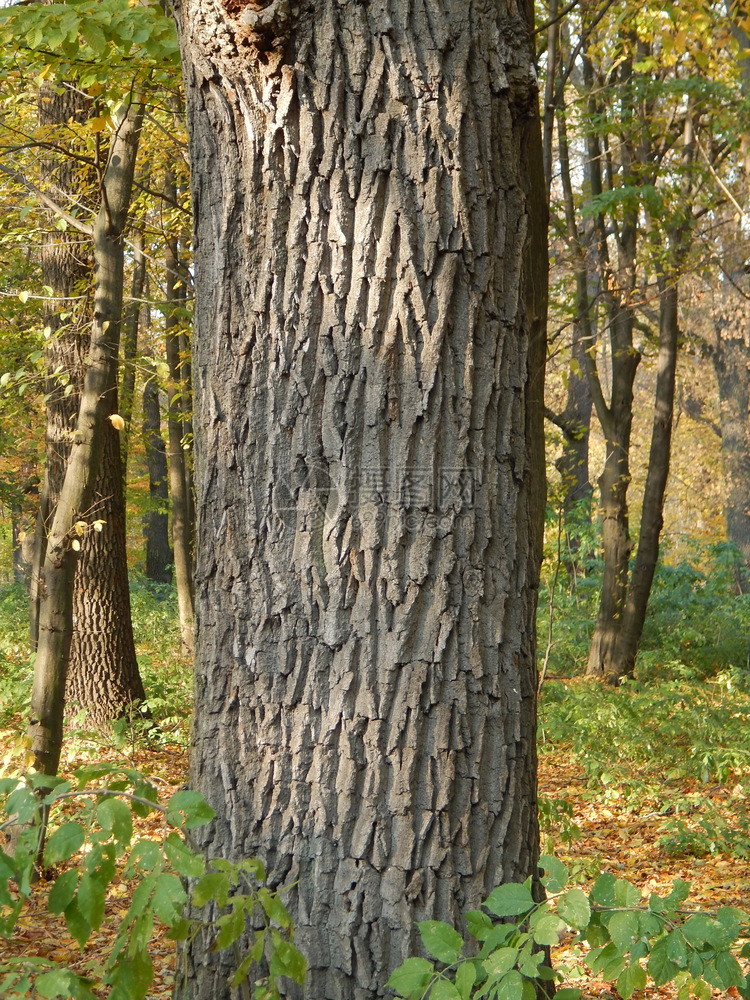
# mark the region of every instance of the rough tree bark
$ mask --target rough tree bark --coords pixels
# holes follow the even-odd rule
[[[74,622],[65,695],[69,705],[85,707],[91,723],[117,718],[130,703],[144,700],[144,691],[137,664],[131,618],[126,551],[125,512],[119,434],[109,422],[103,429],[103,447],[94,471],[94,484],[89,507],[78,511],[81,521],[100,521],[100,531],[86,531],[79,540],[81,548],[72,588]],[[41,246],[44,282],[55,290],[54,309],[48,309],[45,319],[50,335],[46,343],[47,395],[46,466],[36,537],[35,570],[32,578],[31,611],[32,642],[38,642],[38,625],[44,593],[40,586],[50,530],[63,487],[78,420],[85,364],[90,342],[92,246],[90,235],[69,229],[61,233],[51,226]],[[40,119],[43,123],[63,125],[73,116],[83,120],[88,112],[86,99],[77,88],[64,86],[59,94],[53,88],[44,88],[40,97]],[[47,176],[53,195],[63,203],[73,189],[74,162],[60,154],[48,163]],[[116,387],[107,397],[113,413],[118,411]],[[61,313],[70,315],[63,323]]]
[[[263,856],[274,885],[286,884],[299,945],[310,961],[306,1000],[365,1000],[384,995],[389,972],[415,947],[415,918],[456,919],[498,883],[534,873],[537,854],[535,724],[535,610],[543,503],[541,447],[544,288],[544,183],[530,39],[531,12],[508,0],[354,3],[308,0],[294,4],[184,0],[178,12],[186,78],[196,221],[196,323],[194,361],[198,528],[196,692],[190,780],[218,810],[216,821],[196,833],[209,854]],[[178,993],[195,1000],[226,998],[228,962],[201,936],[188,945]]]
[[[114,482],[121,484],[119,446],[107,416],[115,412],[124,258],[121,240],[128,210],[142,117],[141,105],[130,105],[122,115],[112,139],[102,185],[101,205],[93,229],[95,284],[90,346],[77,423],[61,489],[51,522],[39,582],[39,625],[29,730],[36,769],[48,775],[56,775],[61,749],[64,704],[74,626],[74,582],[78,569],[76,522],[93,519],[91,511],[104,450],[109,447],[118,458]],[[99,533],[87,529],[84,536]]]

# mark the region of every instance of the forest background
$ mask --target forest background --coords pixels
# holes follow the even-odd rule
[[[589,889],[607,869],[656,894],[682,878],[694,882],[693,904],[712,914],[742,906],[747,893],[750,822],[747,813],[750,590],[750,311],[748,197],[748,18],[743,8],[694,1],[678,4],[590,3],[540,6],[535,15],[549,216],[551,284],[546,387],[548,498],[539,622],[541,817],[547,855],[557,854],[574,880]],[[16,792],[15,774],[46,751],[23,734],[35,677],[26,610],[31,596],[32,639],[40,633],[33,591],[59,504],[74,421],[85,397],[84,360],[91,341],[121,327],[115,379],[95,499],[63,533],[77,552],[76,634],[67,681],[69,720],[61,768],[70,784],[122,780],[136,797],[164,799],[184,781],[191,702],[188,682],[192,644],[191,218],[183,100],[174,27],[159,5],[106,1],[31,5],[3,12],[1,168],[0,401],[1,602],[0,677],[4,794]],[[3,995],[83,996],[107,982],[116,996],[157,995],[170,989],[179,916],[184,893],[173,881],[154,882],[141,904],[130,896],[138,864],[92,878],[90,898],[68,889],[80,847],[75,830],[109,832],[119,861],[130,849],[131,825],[105,812],[52,821],[73,839],[48,842],[47,873],[59,897],[5,887]],[[647,985],[638,971],[663,927],[642,955],[610,931],[584,980],[582,930],[575,923],[557,948],[565,979],[594,995],[616,988],[624,998]],[[647,963],[650,990],[747,991],[746,968],[717,962],[706,937],[699,968],[677,958],[669,978]],[[124,232],[120,264],[97,258],[96,226],[102,218]],[[104,305],[94,302],[93,269],[120,268],[123,282]],[[177,799],[167,820],[179,831],[206,818],[196,800]],[[133,183],[125,191],[109,169],[117,142],[129,143]],[[158,930],[148,958],[125,971],[118,959],[150,941],[154,919]],[[138,837],[160,836],[153,814],[135,819]],[[509,995],[535,977],[527,971],[501,987]],[[285,914],[268,903],[269,926],[285,929]],[[151,718],[128,707],[145,695]],[[298,973],[293,955],[275,971]]]

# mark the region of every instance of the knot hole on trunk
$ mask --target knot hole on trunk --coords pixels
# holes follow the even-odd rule
[[[292,18],[292,0],[224,0],[225,8],[230,16],[235,20],[240,37],[254,49],[260,62],[265,66],[267,71],[275,72],[283,57],[283,52],[290,37]]]

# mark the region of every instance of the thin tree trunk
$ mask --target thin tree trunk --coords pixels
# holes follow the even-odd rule
[[[678,286],[660,276],[660,328],[658,364],[651,443],[643,501],[638,545],[629,583],[628,595],[623,614],[617,652],[617,679],[633,675],[659,552],[659,543],[663,520],[664,498],[670,465],[679,325],[678,318]]]
[[[136,231],[133,240],[133,269],[130,301],[124,310],[122,344],[122,369],[120,395],[120,413],[125,423],[125,429],[120,432],[120,449],[123,483],[127,483],[127,471],[130,441],[132,430],[132,417],[135,394],[139,320],[146,278],[146,259],[143,252],[143,234]]]
[[[166,355],[170,378],[167,390],[168,408],[168,452],[171,529],[182,648],[183,654],[192,656],[194,649],[194,579],[192,543],[192,517],[194,510],[191,497],[191,482],[184,445],[183,396],[186,386],[183,376],[179,311],[183,301],[179,283],[180,265],[178,237],[167,233],[165,264],[167,290],[164,322]],[[168,171],[165,180],[165,194],[170,201],[177,199],[174,176]]]
[[[158,382],[155,367],[149,362],[143,390],[143,438],[149,477],[149,509],[144,519],[146,577],[158,583],[170,583],[172,578],[173,555],[169,542],[168,517],[168,473],[166,447],[161,431],[161,412]]]
[[[532,875],[537,864],[534,613],[540,534],[540,439],[545,270],[544,235],[528,235],[544,215],[544,190],[529,28],[506,3],[331,4],[316,0],[274,8],[280,19],[264,31],[252,3],[235,22],[217,0],[185,0],[179,11],[188,96],[196,223],[195,415],[198,511],[196,703],[191,779],[217,810],[216,821],[196,832],[200,845],[216,856],[262,855],[274,885],[286,885],[298,943],[310,962],[305,1000],[365,1000],[384,995],[390,970],[415,948],[415,918],[456,920],[498,883]],[[224,1000],[230,961],[201,936],[188,944],[177,992],[194,1000]]]
[[[91,341],[77,424],[61,492],[52,519],[39,585],[41,594],[38,641],[31,706],[30,732],[35,768],[48,775],[56,774],[60,758],[65,691],[73,629],[73,584],[76,567],[77,522],[88,518],[96,484],[95,473],[105,446],[105,431],[116,400],[117,371],[122,303],[123,261],[122,234],[126,222],[143,111],[139,105],[129,105],[113,137],[103,182],[101,205],[94,228],[95,288]]]
[[[568,373],[566,404],[562,414],[553,418],[564,434],[563,453],[555,463],[561,476],[564,491],[563,510],[566,515],[567,552],[571,568],[575,568],[578,540],[570,534],[569,515],[592,497],[589,468],[589,446],[590,426],[593,404],[589,372],[592,365],[591,357],[596,347],[596,331],[592,316],[593,312],[589,293],[590,279],[587,243],[577,223],[571,175],[565,104],[560,96],[555,109],[557,114],[559,165],[563,196],[568,245],[572,254],[576,285],[576,315],[572,326],[571,357]],[[587,510],[586,519],[591,517]]]
[[[612,385],[609,404],[605,399],[595,360],[588,351],[584,352],[592,398],[605,438],[605,464],[598,481],[602,530],[603,571],[599,605],[586,673],[613,682],[618,675],[616,649],[627,592],[629,560],[631,548],[627,494],[630,482],[630,441],[633,415],[634,381],[640,358],[633,341],[638,209],[625,206],[619,224],[600,213],[595,216],[594,231],[608,323],[612,371]],[[623,185],[633,185],[633,136],[627,132],[633,123],[632,59],[632,55],[624,59],[619,71],[623,96],[619,110],[622,133],[618,150]],[[602,195],[602,148],[597,134],[591,129],[587,134],[587,166],[592,198]],[[599,114],[590,60],[583,56],[583,73],[588,95],[589,115]],[[614,225],[617,250],[616,266],[610,259],[607,224]],[[577,271],[579,296],[582,291]]]
[[[738,549],[739,557],[735,565],[735,576],[738,589],[741,593],[750,593],[750,329],[730,320],[719,327],[715,346],[711,353],[719,391],[721,444],[726,490],[725,508],[728,540]]]

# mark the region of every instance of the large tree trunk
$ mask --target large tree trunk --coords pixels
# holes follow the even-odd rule
[[[39,582],[39,627],[31,706],[30,733],[36,770],[55,776],[62,746],[62,728],[66,686],[72,671],[79,672],[88,693],[100,698],[101,673],[99,664],[80,660],[74,665],[70,663],[75,621],[74,582],[78,565],[77,550],[83,551],[83,542],[99,533],[89,526],[97,517],[97,490],[100,484],[106,489],[122,483],[118,444],[108,417],[115,412],[124,259],[122,237],[127,216],[143,111],[139,105],[132,105],[124,112],[112,141],[102,184],[101,203],[93,231],[95,278],[91,340],[76,427],[62,485],[51,520]],[[111,482],[101,481],[102,455],[107,448],[119,459]],[[78,524],[88,524],[80,538]]]
[[[37,643],[41,599],[40,576],[46,553],[47,536],[63,480],[79,406],[83,363],[88,347],[87,331],[90,308],[91,240],[71,227],[61,230],[55,227],[56,216],[50,212],[48,226],[41,239],[42,282],[53,290],[54,295],[45,305],[45,386],[46,408],[45,449],[46,462],[37,519],[30,593],[30,628],[32,647]],[[88,115],[87,100],[78,88],[64,85],[59,89],[45,84],[40,90],[38,105],[39,121],[42,126],[60,126],[71,120],[82,123]],[[54,196],[64,204],[73,191],[76,163],[71,157],[49,154],[42,163],[45,181]]]
[[[529,251],[529,229],[543,221],[544,194],[529,25],[510,4],[439,0],[429,3],[334,4],[320,0],[247,6],[234,20],[216,0],[184,0],[180,14],[188,99],[196,227],[195,411],[198,509],[196,700],[191,779],[219,813],[197,836],[209,855],[263,856],[273,884],[286,886],[299,944],[310,964],[305,1000],[364,1000],[385,995],[389,973],[415,946],[414,919],[455,919],[498,883],[533,874],[537,859],[534,616],[540,528],[543,313],[546,255],[540,234]],[[194,1000],[227,998],[230,961],[200,936],[188,945],[180,992]]]
[[[99,521],[99,531],[86,530],[79,539],[80,555],[76,562],[72,594],[74,622],[67,675],[66,699],[72,707],[85,706],[90,722],[117,718],[131,703],[144,700],[144,691],[138,668],[132,628],[126,552],[125,513],[119,435],[109,421],[102,429],[102,448],[92,473],[94,480],[88,508],[77,511],[81,522]],[[91,301],[89,295],[82,303],[77,297],[89,292],[92,266],[92,241],[79,232],[49,229],[42,246],[43,280],[55,290],[57,310],[45,316],[50,335],[46,344],[47,398],[46,468],[37,535],[36,571],[32,583],[32,640],[38,642],[38,623],[45,591],[39,587],[48,537],[63,487],[78,421],[85,363],[90,343]],[[59,95],[45,87],[40,97],[40,121],[50,124],[64,124],[71,117],[86,117],[86,102],[77,89],[65,86]],[[60,155],[50,165],[54,186],[61,199],[71,193],[75,165]],[[117,412],[117,386],[110,389],[107,402],[111,412]],[[62,322],[60,314],[71,314]]]

